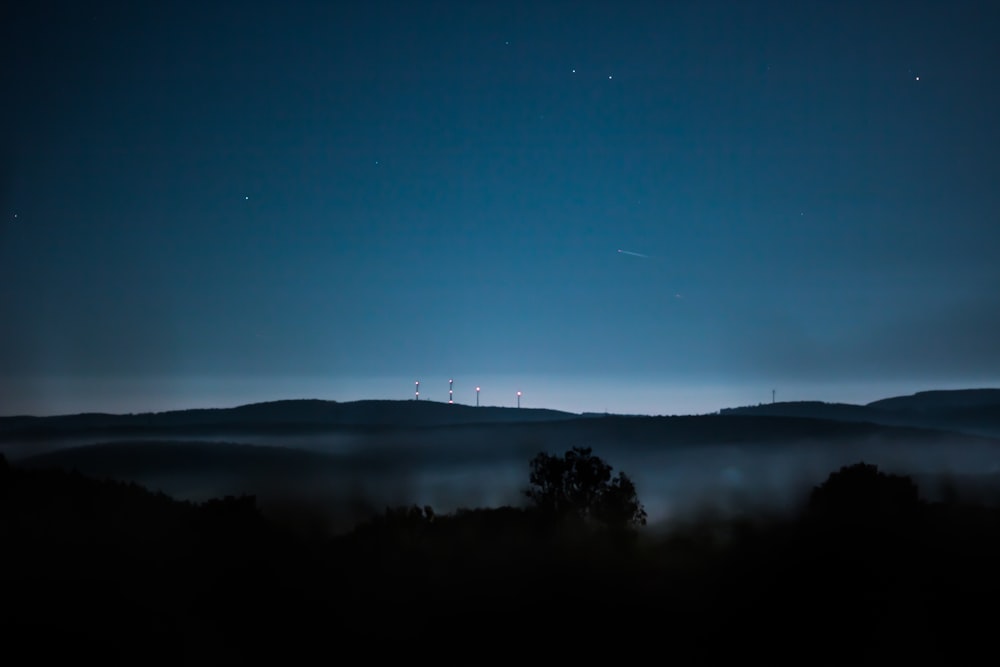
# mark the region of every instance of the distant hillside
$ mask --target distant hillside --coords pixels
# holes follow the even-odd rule
[[[380,489],[380,481],[387,487],[403,473],[392,476],[395,470],[406,471],[411,460],[395,453],[383,461],[383,450],[330,454],[287,447],[251,445],[228,442],[186,441],[126,441],[67,448],[27,457],[15,464],[25,470],[50,471],[55,470],[72,471],[98,479],[134,483],[183,501],[203,502],[214,497],[233,496],[253,496],[267,517],[309,529],[345,531],[377,510],[402,499],[395,496],[395,489]]]
[[[930,411],[963,410],[983,408],[997,408],[1000,404],[1000,389],[987,389],[944,390],[924,391],[908,396],[902,396],[883,399],[869,403],[868,407],[884,410],[897,411]]]
[[[335,461],[331,456],[292,448],[217,442],[179,442],[155,441],[102,443],[59,450],[30,457],[17,464],[26,468],[77,470],[96,477],[129,480],[140,479],[154,472],[160,475],[200,473],[223,474],[237,478],[267,473],[276,477],[298,478],[324,468],[332,467]]]
[[[827,403],[819,401],[797,401],[795,402],[782,402],[724,409],[720,410],[720,414],[729,416],[734,415],[747,415],[781,417],[790,417],[844,421],[880,423],[887,423],[884,419],[888,415],[880,415],[878,410],[865,406],[841,403]]]
[[[571,419],[579,415],[554,410],[521,408],[477,407],[428,401],[404,401],[370,400],[346,402],[303,399],[259,403],[230,408],[186,410],[122,415],[94,413],[46,417],[0,417],[0,440],[77,435],[171,433],[195,432],[199,433],[277,430],[318,430],[337,427],[380,428],[419,427],[464,424],[531,422]]]
[[[862,405],[816,402],[818,401],[784,402],[726,409],[719,412],[724,415],[745,415],[799,417],[829,420],[861,422],[893,426],[910,426],[994,437],[1000,437],[1000,389],[969,389],[971,390],[932,391],[920,392],[914,395],[889,398]]]
[[[230,408],[184,410],[124,415],[93,413],[47,417],[0,417],[0,443],[64,438],[115,439],[134,437],[166,438],[195,435],[200,438],[214,439],[245,434],[284,434],[350,430],[359,433],[467,426],[535,424],[586,421],[589,429],[602,428],[591,423],[612,419],[642,419],[616,415],[578,414],[546,409],[482,407],[427,401],[370,400],[347,402],[304,399],[259,403]],[[719,412],[724,417],[747,416],[813,419],[935,429],[1000,438],[1000,389],[975,389],[971,390],[921,392],[912,396],[888,398],[865,405],[811,401],[787,402],[724,409]],[[628,422],[633,429],[640,422]],[[704,429],[710,421],[699,422]]]

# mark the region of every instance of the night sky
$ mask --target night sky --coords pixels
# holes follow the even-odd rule
[[[474,403],[478,384],[483,404],[533,407],[654,414],[694,413],[772,400],[864,401],[926,389],[1000,385],[1000,5],[996,2],[259,2],[31,2],[0,10],[0,115],[0,414],[149,411],[301,397],[410,399],[418,379],[422,398],[444,401],[452,378],[457,402]]]

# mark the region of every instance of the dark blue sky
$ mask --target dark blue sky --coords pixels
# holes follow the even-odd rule
[[[449,377],[461,402],[473,402],[476,383],[486,404],[511,405],[521,389],[525,406],[665,414],[704,411],[779,398],[861,401],[928,388],[1000,385],[1000,128],[1000,5],[994,2],[248,2],[42,3],[1,11],[3,139],[0,154],[0,414],[156,410],[292,397],[407,398],[419,378],[426,398],[446,400]]]

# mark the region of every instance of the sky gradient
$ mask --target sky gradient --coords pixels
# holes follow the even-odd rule
[[[778,398],[862,402],[923,389],[1000,386],[1000,82],[1000,5],[994,2],[248,2],[46,3],[0,10],[3,129],[0,165],[0,414],[48,414],[86,410],[120,412],[228,405],[275,398],[410,398],[419,379],[426,399],[446,400],[449,377],[461,402],[474,403],[474,385],[483,385],[483,404],[521,405],[583,411],[661,414],[695,413]]]

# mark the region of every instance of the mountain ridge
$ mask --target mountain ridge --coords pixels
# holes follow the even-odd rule
[[[344,402],[319,399],[284,399],[218,408],[201,408],[129,414],[88,413],[48,416],[18,416],[0,417],[0,440],[76,435],[84,436],[181,433],[193,430],[204,432],[275,431],[304,432],[351,428],[370,429],[389,429],[512,423],[534,423],[586,419],[628,418],[646,416],[596,413],[577,413],[541,408],[481,407],[432,401],[369,399]],[[1000,389],[923,390],[912,395],[884,398],[864,405],[815,401],[782,402],[720,409],[717,414],[723,416],[746,415],[819,419],[843,422],[865,422],[889,426],[905,426],[1000,437]]]
[[[375,399],[343,402],[314,399],[287,399],[275,401],[253,403],[227,408],[200,408],[131,414],[85,413],[39,417],[29,416],[0,417],[0,439],[14,437],[64,435],[71,433],[88,433],[171,432],[188,429],[263,429],[272,428],[317,429],[336,427],[420,427],[452,424],[506,422],[535,422],[579,418],[577,414],[542,408],[512,408],[489,406],[478,407],[429,401]]]
[[[985,388],[956,390],[933,390],[882,399],[862,405],[813,401],[781,402],[723,409],[719,414],[730,415],[754,415],[780,417],[801,417],[842,421],[867,422],[889,426],[906,426],[956,432],[991,437],[1000,437],[1000,389]]]

